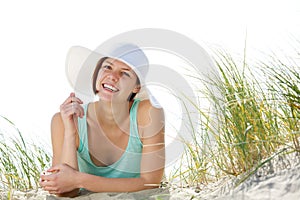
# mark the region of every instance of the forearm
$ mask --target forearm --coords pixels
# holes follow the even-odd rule
[[[94,192],[133,192],[158,187],[158,183],[156,184],[151,184],[147,183],[147,180],[143,178],[108,178],[97,176],[92,175],[84,173],[80,173],[77,177],[77,179],[78,187],[87,189],[88,190]]]
[[[72,134],[65,132],[64,137],[64,142],[63,142],[61,158],[60,163],[68,164],[71,167],[77,170],[78,170],[77,152],[76,139],[76,134],[72,133]]]

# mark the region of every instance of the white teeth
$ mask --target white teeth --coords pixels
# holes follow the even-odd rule
[[[118,90],[118,89],[112,86],[107,84],[103,84],[103,87],[110,90],[114,92],[117,92]]]

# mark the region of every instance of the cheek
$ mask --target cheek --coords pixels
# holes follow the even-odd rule
[[[95,83],[96,89],[99,90],[101,86],[101,78],[99,77],[102,77],[98,75],[98,76]]]
[[[137,81],[134,79],[128,79],[123,81],[123,85],[127,87],[129,91],[130,90],[131,90],[135,88],[137,84]]]

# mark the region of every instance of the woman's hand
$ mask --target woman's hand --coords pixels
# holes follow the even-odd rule
[[[70,167],[69,165],[65,164],[62,164],[52,167],[45,172],[47,173],[43,173],[40,178],[40,184],[43,189],[51,194],[54,194],[59,195],[68,192],[73,191],[79,187],[75,184],[78,182],[75,177],[78,177],[78,171]]]
[[[81,105],[79,105],[84,103],[78,98],[74,96],[76,95],[73,93],[70,94],[70,95],[60,107],[60,111],[63,122],[64,123],[65,131],[74,133],[76,131],[75,122],[75,120],[76,122],[78,117],[83,117],[84,113],[84,111]]]

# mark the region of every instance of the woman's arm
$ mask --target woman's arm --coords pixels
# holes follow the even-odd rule
[[[52,166],[55,166],[59,164],[65,164],[71,167],[76,170],[78,170],[77,153],[76,153],[79,141],[78,134],[76,130],[76,125],[75,120],[77,120],[77,117],[83,115],[83,111],[79,104],[83,103],[79,99],[75,97],[73,92],[67,99],[60,107],[60,113],[56,113],[53,117],[51,123],[51,135],[53,155],[52,162]],[[75,191],[64,195],[62,196],[73,196],[79,192]],[[56,192],[46,187],[43,188],[51,193],[55,193]],[[41,175],[41,186],[45,183],[43,178]],[[57,170],[48,170],[48,172],[57,173]]]
[[[53,154],[52,166],[58,164],[62,163],[67,164],[73,168],[78,169],[77,157],[77,153],[76,153],[78,145],[79,138],[77,131],[77,118],[82,117],[84,114],[83,108],[79,105],[83,103],[79,98],[75,97],[75,93],[71,93],[70,95],[60,107],[60,113],[56,113],[53,117],[51,123],[51,134]]]
[[[61,163],[67,164],[72,167],[76,169],[78,169],[77,158],[76,152],[78,144],[78,134],[76,133],[68,132],[64,130],[64,125],[61,118],[61,113],[57,113],[53,116],[51,124],[51,133],[52,147],[53,153],[52,162],[52,166],[54,166],[58,164],[63,164]]]
[[[140,103],[138,114],[138,122],[142,136],[143,148],[142,154],[140,178],[107,178],[79,172],[75,169],[67,165],[56,165],[49,170],[57,171],[59,172],[43,177],[49,181],[48,183],[49,188],[57,193],[62,193],[78,188],[84,188],[90,191],[97,192],[130,192],[153,188],[159,186],[163,175],[165,160],[164,137],[164,119],[163,110],[154,108],[147,103]]]

